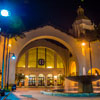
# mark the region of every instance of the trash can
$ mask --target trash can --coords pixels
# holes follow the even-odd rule
[[[12,91],[16,90],[16,84],[13,84],[12,87]]]

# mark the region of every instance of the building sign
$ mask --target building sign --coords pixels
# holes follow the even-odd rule
[[[39,65],[44,65],[45,64],[45,60],[43,59],[39,59],[38,62]]]

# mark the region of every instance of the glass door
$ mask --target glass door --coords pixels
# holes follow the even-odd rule
[[[44,77],[38,77],[38,86],[44,86]]]
[[[29,77],[29,86],[35,86],[36,84],[36,77]]]

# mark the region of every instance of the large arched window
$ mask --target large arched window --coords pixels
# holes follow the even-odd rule
[[[21,67],[36,68],[49,68],[47,69],[54,68],[63,68],[63,63],[61,58],[57,53],[52,50],[48,48],[43,47],[40,47],[36,48],[32,48],[30,49],[20,57],[18,63],[17,67]]]

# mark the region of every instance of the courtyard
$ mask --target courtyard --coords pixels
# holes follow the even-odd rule
[[[51,96],[41,94],[40,91],[48,89],[49,88],[17,88],[16,92],[12,92],[6,99],[7,100],[100,100],[100,97],[65,97]]]
[[[64,0],[48,0],[44,2],[42,0],[38,1],[32,0],[19,0],[21,1],[13,0],[1,0],[0,3],[0,100],[100,100],[100,12],[99,14],[100,8],[97,1],[95,2],[91,2],[84,0],[72,0],[68,1]]]

